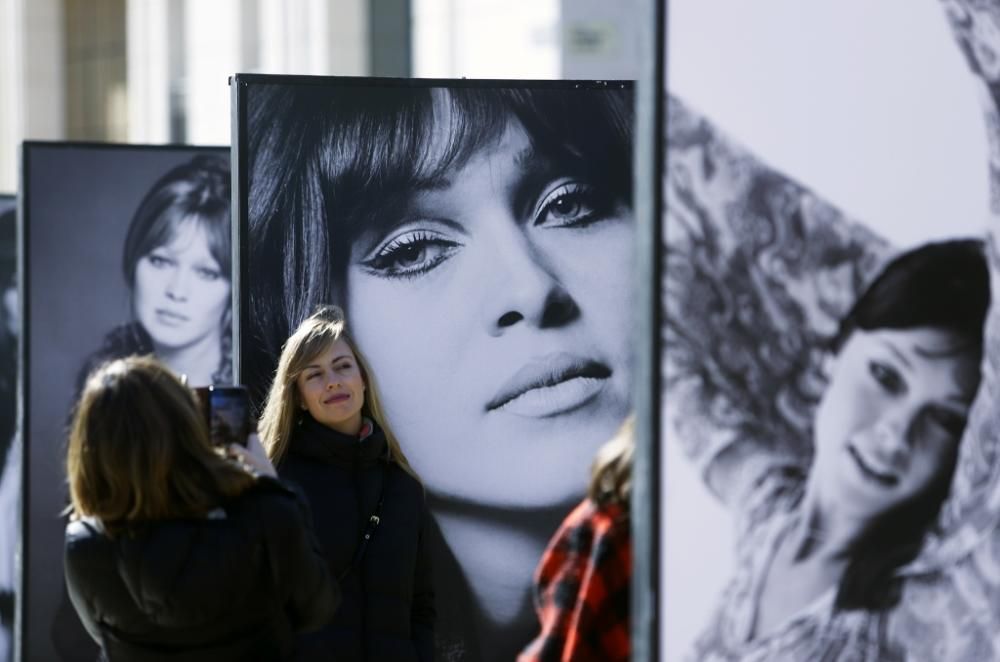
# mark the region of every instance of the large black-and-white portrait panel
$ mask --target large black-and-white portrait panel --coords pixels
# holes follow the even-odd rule
[[[3,542],[0,546],[0,661],[12,660],[13,644],[14,596],[16,589],[15,553],[18,539],[18,510],[20,505],[21,481],[20,451],[15,447],[17,356],[17,338],[19,327],[17,292],[16,196],[0,193],[0,538]]]
[[[29,142],[24,145],[22,174],[25,317],[24,412],[25,505],[23,515],[22,659],[94,660],[97,649],[79,623],[65,591],[62,570],[64,510],[68,502],[64,465],[67,429],[74,401],[89,370],[104,361],[132,354],[155,354],[194,385],[231,380],[231,238],[229,149],[221,148],[168,147]]]
[[[663,659],[768,660],[999,659],[1000,587],[996,579],[1000,486],[998,455],[998,317],[996,192],[997,32],[1000,10],[987,1],[788,4],[670,1],[664,167],[663,506]]]
[[[424,483],[440,535],[436,541],[437,635],[441,659],[511,659],[538,631],[530,593],[533,572],[547,542],[571,507],[582,498],[595,450],[615,432],[630,409],[633,223],[631,196],[632,89],[627,83],[432,81],[240,76],[235,81],[241,245],[240,380],[249,386],[259,406],[273,376],[282,342],[318,303],[334,303],[344,307],[349,328],[373,368],[390,423],[408,459]]]

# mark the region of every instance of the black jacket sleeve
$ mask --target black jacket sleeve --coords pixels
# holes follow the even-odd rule
[[[306,498],[287,483],[281,483],[281,492],[266,501],[264,526],[269,556],[276,585],[284,598],[286,610],[294,630],[301,632],[317,630],[328,623],[340,601],[339,589],[330,572],[313,528],[313,519]],[[259,479],[274,482],[270,479]]]
[[[86,565],[86,559],[93,557],[94,552],[87,549],[100,544],[100,534],[88,524],[82,521],[71,521],[66,528],[64,555],[64,569],[65,583],[69,598],[81,622],[92,639],[100,645],[101,633],[95,618],[93,607],[86,598],[84,589],[90,575]],[[71,617],[67,614],[64,604],[60,604],[59,618],[71,623]]]
[[[434,632],[436,616],[435,597],[427,522],[431,516],[425,503],[421,516],[420,537],[418,543],[418,554],[414,580],[414,590],[411,614],[411,631],[419,662],[432,662],[434,655]]]

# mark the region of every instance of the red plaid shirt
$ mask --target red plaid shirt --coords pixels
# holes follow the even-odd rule
[[[587,498],[565,520],[544,554],[536,572],[535,604],[541,625],[541,632],[518,657],[518,662],[567,662],[628,660],[630,652],[629,604],[632,570],[631,536],[626,511],[618,504],[599,505]]]

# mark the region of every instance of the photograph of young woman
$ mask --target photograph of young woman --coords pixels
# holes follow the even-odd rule
[[[94,659],[96,648],[81,626],[65,594],[59,545],[66,523],[60,514],[68,504],[64,463],[66,429],[88,371],[104,361],[135,354],[153,354],[194,386],[231,381],[229,171],[226,148],[178,147],[29,142],[24,146],[24,283],[25,337],[23,451],[26,473],[23,551],[26,595],[22,654],[27,659]]]
[[[230,170],[227,159],[214,155],[197,155],[189,162],[171,169],[153,184],[134,213],[125,238],[122,260],[123,273],[130,295],[134,320],[116,327],[107,334],[100,349],[89,357],[81,374],[81,382],[91,368],[107,360],[137,354],[154,354],[194,386],[232,383],[230,294],[231,290]]]
[[[16,265],[16,197],[0,195],[0,287],[2,291],[0,302],[0,538],[7,542],[0,546],[0,662],[5,662],[13,656],[14,596],[16,580],[15,557],[19,509],[21,500],[20,443],[15,437],[16,421],[17,341],[20,330],[18,303]]]
[[[681,446],[707,487],[732,514],[733,567],[711,614],[700,626],[684,659],[734,662],[822,660],[851,661],[946,659],[961,662],[998,658],[994,635],[1000,622],[1000,584],[996,579],[998,527],[997,396],[1000,313],[995,285],[999,266],[996,218],[974,236],[956,235],[897,248],[735,143],[678,99],[669,99],[667,139],[671,151],[667,171],[665,310],[665,443]],[[946,14],[976,74],[989,77],[979,54],[993,52],[997,9],[950,1]],[[997,94],[984,95],[994,133]],[[719,568],[687,568],[694,581]]]
[[[248,313],[243,330],[242,378],[261,400],[274,372],[281,344],[318,303],[342,305],[356,340],[380,380],[386,415],[424,486],[440,537],[434,557],[438,615],[438,659],[512,659],[533,635],[536,626],[530,598],[532,573],[550,536],[585,492],[587,470],[596,449],[619,427],[630,408],[633,220],[631,209],[632,91],[622,86],[523,85],[518,87],[490,86],[376,85],[321,79],[297,83],[266,77],[248,85],[246,136],[241,159],[248,169]]]

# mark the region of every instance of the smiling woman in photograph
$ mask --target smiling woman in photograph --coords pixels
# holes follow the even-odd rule
[[[864,660],[905,660],[904,645],[891,633],[889,615],[899,603],[902,585],[898,572],[917,558],[950,490],[969,411],[979,385],[984,323],[990,299],[989,275],[981,241],[955,240],[928,244],[902,254],[887,265],[842,320],[822,373],[826,383],[814,412],[811,462],[805,466],[769,450],[750,435],[708,460],[703,474],[708,484],[736,514],[736,571],[714,618],[698,640],[692,659],[751,660],[859,659]]]
[[[89,358],[80,374],[80,384],[91,369],[107,360],[135,354],[153,354],[194,386],[232,382],[230,314],[230,169],[227,161],[219,156],[200,155],[164,174],[146,194],[132,218],[125,241],[122,267],[129,290],[134,320],[109,332],[99,350]]]
[[[356,341],[380,379],[386,415],[427,489],[431,510],[442,535],[435,557],[439,604],[438,652],[442,659],[512,659],[535,632],[530,593],[532,573],[551,534],[585,492],[587,469],[596,449],[617,430],[630,408],[633,220],[631,208],[632,91],[618,88],[340,87],[334,84],[256,85],[249,90],[249,339],[243,359],[244,381],[261,397],[271,379],[282,342],[316,304],[331,300],[344,306]]]
[[[680,444],[711,491],[733,515],[734,568],[710,618],[702,626],[687,659],[738,662],[821,660],[830,662],[941,659],[968,662],[1000,658],[996,636],[1000,623],[1000,504],[1000,407],[1000,295],[994,287],[1000,270],[998,219],[994,211],[985,238],[952,238],[896,250],[788,177],[766,166],[676,99],[668,99],[667,139],[672,146],[667,172],[664,373],[664,413],[667,442]],[[974,72],[985,80],[991,162],[996,163],[1000,73],[995,66],[997,6],[955,0],[946,12]],[[695,579],[719,571],[687,568]],[[1000,191],[996,167],[991,170],[993,192]]]

